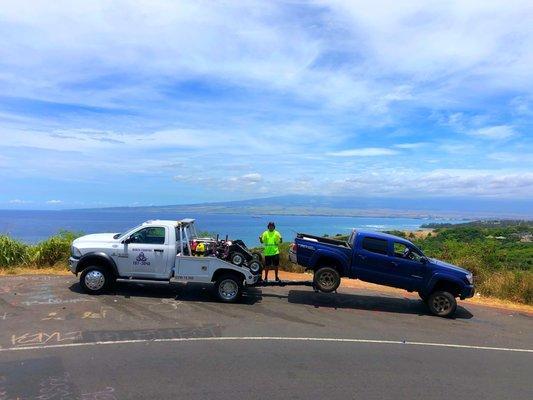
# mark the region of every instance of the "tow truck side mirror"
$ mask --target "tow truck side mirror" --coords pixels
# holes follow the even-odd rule
[[[121,242],[124,244],[128,244],[131,243],[131,238],[129,237],[125,239]]]

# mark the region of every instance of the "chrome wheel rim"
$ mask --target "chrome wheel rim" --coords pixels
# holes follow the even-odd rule
[[[451,304],[449,300],[446,296],[438,295],[433,298],[433,306],[435,310],[439,313],[441,313],[445,312],[449,310],[451,306]]]
[[[332,288],[335,284],[335,277],[333,273],[329,271],[328,271],[321,273],[318,280],[320,284],[323,288]]]
[[[222,298],[226,300],[230,300],[234,299],[237,295],[238,291],[238,286],[236,282],[234,280],[230,279],[225,279],[220,283],[219,288],[219,293]]]
[[[243,261],[242,256],[238,254],[237,254],[232,257],[232,262],[237,265],[240,265]]]
[[[91,290],[95,291],[100,289],[104,286],[105,282],[105,277],[103,273],[99,271],[95,270],[88,272],[85,276],[84,281],[86,286]]]

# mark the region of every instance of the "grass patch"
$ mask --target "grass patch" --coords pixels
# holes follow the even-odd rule
[[[72,241],[82,234],[66,231],[60,231],[58,234],[51,237],[34,245],[28,245],[10,237],[5,235],[0,235],[0,271],[5,274],[10,274],[21,273],[22,270],[27,271],[44,269],[47,270],[65,270],[70,254],[70,248]]]

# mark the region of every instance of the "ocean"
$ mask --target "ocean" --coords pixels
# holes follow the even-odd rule
[[[122,232],[147,220],[154,219],[166,219],[175,220],[183,218],[195,218],[198,231],[208,232],[242,240],[249,246],[259,246],[258,236],[265,230],[268,221],[274,221],[285,241],[292,241],[297,231],[318,235],[349,234],[352,228],[375,230],[417,230],[423,223],[439,222],[444,223],[465,222],[456,220],[379,217],[353,217],[274,215],[208,214],[191,214],[181,215],[174,212],[162,212],[118,210],[100,210],[30,211],[20,210],[0,210],[0,234],[7,234],[26,243],[35,243],[57,233],[61,230],[69,230],[86,234],[104,232]]]

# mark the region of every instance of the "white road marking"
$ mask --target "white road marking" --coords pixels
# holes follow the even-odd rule
[[[37,350],[53,348],[87,347],[91,346],[148,343],[175,342],[240,341],[291,341],[324,342],[359,343],[370,344],[382,344],[399,345],[420,346],[450,348],[515,352],[528,353],[533,353],[533,349],[481,346],[442,343],[420,342],[389,340],[360,339],[340,338],[320,338],[298,337],[268,337],[270,336],[258,337],[249,336],[247,337],[209,337],[187,338],[138,339],[132,340],[104,341],[76,343],[65,343],[52,345],[0,348],[0,352],[5,352],[29,350]]]

